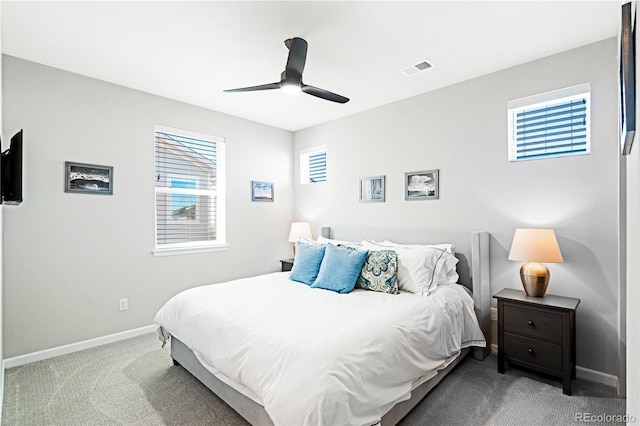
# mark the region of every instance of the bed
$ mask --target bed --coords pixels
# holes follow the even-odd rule
[[[318,289],[289,279],[289,273],[275,273],[190,289],[175,296],[155,315],[161,337],[166,341],[171,335],[171,355],[175,364],[182,366],[253,425],[288,424],[395,424],[403,417],[469,353],[482,360],[490,351],[484,337],[489,336],[490,318],[489,273],[489,235],[485,232],[431,232],[423,230],[398,230],[391,232],[376,229],[338,228],[322,228],[322,236],[333,241],[400,241],[404,244],[452,243],[455,248],[457,284],[439,285],[424,297],[401,291],[393,295],[357,289],[346,294]]]

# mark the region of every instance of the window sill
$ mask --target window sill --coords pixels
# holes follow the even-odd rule
[[[183,247],[161,248],[157,248],[152,250],[152,254],[157,257],[166,256],[181,255],[203,253],[212,252],[225,251],[230,247],[227,245],[215,245],[217,246],[193,247]]]

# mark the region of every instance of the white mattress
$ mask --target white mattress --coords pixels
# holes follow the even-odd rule
[[[413,387],[443,368],[458,355],[461,347],[486,345],[475,317],[472,300],[465,289],[457,285],[440,286],[427,297],[406,293],[391,295],[360,290],[345,295],[313,288],[288,280],[288,273],[275,273],[190,289],[177,295],[166,303],[156,315],[155,321],[190,348],[205,367],[224,381],[263,406],[275,424],[374,424],[394,404],[408,398]]]

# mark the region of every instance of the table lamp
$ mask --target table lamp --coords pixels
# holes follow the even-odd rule
[[[293,253],[295,258],[295,244],[299,238],[304,238],[313,239],[309,223],[303,222],[293,222],[291,225],[290,232],[288,240],[293,246]]]
[[[564,261],[553,229],[519,228],[515,230],[511,248],[508,259],[516,261],[521,261],[525,262],[520,269],[520,275],[523,287],[528,296],[542,297],[546,293],[550,278],[550,271],[540,262],[551,263],[559,263]]]

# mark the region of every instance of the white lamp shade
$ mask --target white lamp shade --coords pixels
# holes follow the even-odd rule
[[[309,223],[303,222],[295,222],[292,223],[288,240],[289,242],[294,243],[300,238],[304,238],[313,239],[312,235],[311,230]]]
[[[547,263],[558,263],[563,262],[563,257],[561,252],[553,229],[523,228],[519,228],[515,230],[511,248],[508,259],[516,261]]]

